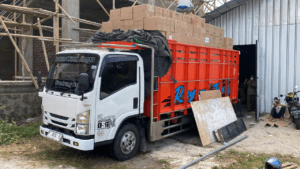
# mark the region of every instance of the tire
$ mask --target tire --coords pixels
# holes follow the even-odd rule
[[[125,161],[129,159],[133,158],[137,151],[140,145],[140,135],[138,129],[135,124],[129,123],[121,127],[121,128],[116,135],[116,136],[113,143],[110,146],[110,153],[114,159],[121,161]]]
[[[296,122],[294,122],[296,127],[297,131],[298,130],[300,129],[300,119],[299,118],[295,118],[295,120],[294,121]]]

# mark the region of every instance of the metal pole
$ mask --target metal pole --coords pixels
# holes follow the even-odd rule
[[[214,151],[206,155],[191,162],[179,168],[180,169],[184,169],[206,158],[207,158],[207,157],[212,155],[229,147],[247,138],[248,136],[246,135],[242,137],[237,140],[233,141],[233,142],[226,145],[222,147],[221,147]]]
[[[115,0],[113,0],[113,9],[115,9]]]
[[[146,45],[137,44],[137,46],[141,47],[150,48],[152,50],[151,57],[152,61],[151,59],[151,96],[150,113],[150,140],[152,140],[153,134],[153,101],[154,79],[154,63],[155,57],[154,59],[155,53],[155,52],[154,48]]]

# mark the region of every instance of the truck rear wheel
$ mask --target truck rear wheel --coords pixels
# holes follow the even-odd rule
[[[116,159],[120,161],[124,161],[129,159],[133,157],[136,153],[140,144],[140,137],[139,132],[137,128],[134,124],[128,123],[130,124],[125,124],[119,131],[116,135],[114,142],[110,145],[110,152],[112,156]]]

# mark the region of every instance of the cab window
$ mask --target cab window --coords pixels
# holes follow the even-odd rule
[[[105,63],[101,76],[101,85],[100,100],[104,99],[109,96],[118,91],[129,86],[137,83],[137,61],[135,60],[128,60],[130,61],[125,61],[109,62]]]

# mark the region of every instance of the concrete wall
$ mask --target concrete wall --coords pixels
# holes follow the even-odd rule
[[[13,83],[5,82],[0,82],[0,106],[1,104],[6,107],[0,109],[0,118],[4,120],[6,116],[7,117],[11,120],[18,122],[22,120],[24,120],[31,117],[35,117],[39,115],[41,115],[41,105],[42,101],[40,97],[38,97],[38,92],[34,87],[31,82],[17,82]]]

